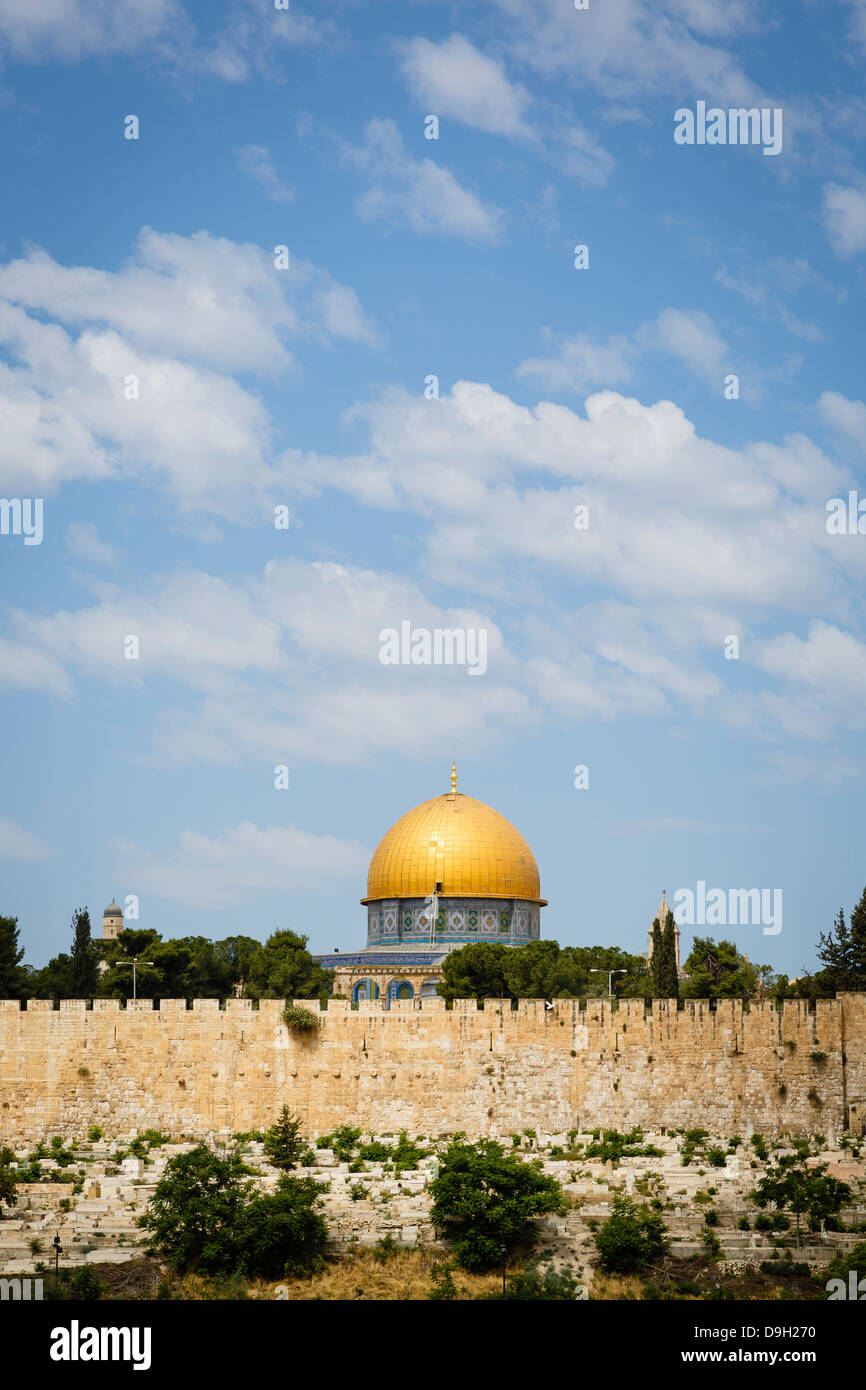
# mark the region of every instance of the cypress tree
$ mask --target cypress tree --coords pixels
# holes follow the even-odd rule
[[[659,919],[655,918],[652,925],[652,940],[651,969],[653,997],[664,997],[662,990],[662,973],[663,969],[662,946],[662,932]]]
[[[659,983],[662,997],[679,999],[679,983],[677,970],[675,926],[673,914],[669,909],[661,938],[661,966],[659,974]]]
[[[70,985],[72,998],[87,998],[95,993],[98,976],[97,958],[91,936],[91,928],[88,909],[77,909],[72,920],[73,944],[71,955]]]

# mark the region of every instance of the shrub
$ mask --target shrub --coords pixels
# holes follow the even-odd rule
[[[783,1231],[790,1229],[790,1219],[782,1213],[776,1212],[769,1213],[763,1212],[756,1215],[754,1226],[755,1231],[766,1232]]]
[[[719,1213],[717,1209],[713,1208],[714,1209],[707,1210],[704,1218],[706,1226],[711,1227],[717,1226],[719,1222]]]
[[[92,1143],[97,1142],[102,1139],[103,1132],[101,1127],[95,1124],[88,1127],[87,1136],[88,1141]]]
[[[726,1162],[726,1151],[719,1146],[710,1146],[705,1151],[705,1157],[710,1166],[717,1167],[724,1167]]]
[[[395,1239],[392,1233],[389,1232],[377,1242],[373,1252],[376,1259],[384,1263],[399,1253],[400,1249],[399,1243]]]
[[[623,1157],[642,1156],[661,1156],[662,1151],[654,1146],[643,1142],[644,1137],[642,1129],[636,1125],[632,1130],[624,1134],[614,1130],[604,1130],[600,1139],[596,1139],[586,1148],[585,1157],[590,1158],[596,1157],[617,1162]]]
[[[283,1021],[289,1030],[302,1034],[314,1032],[320,1025],[320,1018],[310,1010],[293,1003],[287,1003],[282,1013]]]
[[[769,1151],[765,1140],[761,1134],[754,1134],[751,1139],[751,1143],[757,1159],[764,1162],[768,1161],[769,1155]]]
[[[502,1246],[509,1250],[528,1241],[535,1231],[535,1218],[543,1214],[564,1212],[565,1206],[560,1183],[542,1172],[540,1160],[524,1161],[514,1152],[506,1152],[497,1141],[483,1139],[473,1143],[454,1138],[443,1155],[438,1175],[429,1186],[434,1201],[430,1216],[434,1226],[454,1237],[456,1258],[463,1267],[471,1271],[486,1270],[500,1263]]]
[[[716,1260],[721,1256],[722,1248],[719,1240],[714,1231],[709,1226],[705,1226],[701,1233],[701,1241],[704,1247],[707,1259]]]
[[[320,1186],[312,1179],[281,1175],[274,1195],[255,1195],[239,1157],[220,1158],[201,1143],[197,1148],[170,1160],[138,1225],[150,1233],[145,1246],[165,1257],[174,1270],[192,1269],[223,1278],[236,1275],[272,1277],[316,1268],[326,1236],[325,1224],[315,1209],[320,1199]]]
[[[331,1133],[320,1137],[316,1142],[316,1148],[327,1148],[332,1150],[340,1162],[347,1162],[351,1159],[361,1137],[361,1130],[344,1125],[339,1127]]]
[[[274,1194],[260,1195],[247,1202],[242,1212],[242,1228],[239,1234],[236,1273],[271,1278],[310,1272],[321,1266],[323,1249],[327,1236],[327,1227],[317,1209],[321,1200],[320,1187],[313,1178],[300,1178],[284,1172],[280,1177]]]
[[[644,1268],[649,1262],[662,1256],[670,1246],[663,1218],[646,1206],[640,1206],[631,1199],[618,1194],[613,1199],[612,1212],[595,1236],[600,1266],[605,1273],[628,1274]]]
[[[845,1254],[840,1254],[830,1261],[822,1272],[821,1278],[841,1278],[847,1282],[849,1274],[853,1271],[860,1277],[866,1269],[866,1242],[861,1242]]]
[[[548,1266],[543,1275],[539,1271],[536,1264],[532,1263],[526,1266],[507,1280],[505,1292],[499,1291],[482,1296],[484,1301],[574,1301],[578,1293],[579,1287],[569,1267],[561,1273],[556,1273],[552,1266]]]
[[[369,1196],[371,1189],[365,1186],[358,1181],[349,1188],[351,1199],[354,1201],[362,1200]]]

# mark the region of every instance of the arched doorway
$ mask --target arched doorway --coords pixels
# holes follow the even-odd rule
[[[378,999],[380,994],[379,986],[373,979],[364,979],[359,981],[354,985],[352,993],[352,1001],[355,1003],[368,1000],[374,1000]]]

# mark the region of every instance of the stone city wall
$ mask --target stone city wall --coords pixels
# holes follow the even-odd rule
[[[25,1143],[54,1134],[82,1136],[95,1123],[109,1136],[124,1136],[150,1128],[197,1137],[265,1128],[285,1103],[303,1118],[307,1134],[319,1135],[344,1122],[368,1131],[434,1135],[460,1130],[472,1135],[505,1135],[531,1128],[548,1133],[583,1127],[702,1127],[715,1134],[840,1131],[866,1113],[866,995],[847,994],[809,1006],[802,1001],[744,1006],[738,1001],[689,1001],[678,1010],[674,1001],[621,1001],[614,1011],[607,1000],[521,1001],[515,1009],[499,1000],[457,1001],[452,1012],[441,999],[363,1003],[353,1010],[347,1001],[331,1000],[314,1034],[291,1033],[281,1021],[283,1001],[193,1001],[128,1001],[63,1002],[57,1011],[49,1001],[0,1001],[0,1143]]]

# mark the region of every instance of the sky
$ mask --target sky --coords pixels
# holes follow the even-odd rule
[[[0,542],[0,912],[17,916],[30,964],[69,948],[72,911],[87,904],[96,928],[112,896],[165,936],[304,932],[313,951],[363,945],[366,863],[382,835],[405,810],[445,791],[456,758],[460,790],[499,809],[529,841],[541,871],[544,937],[641,951],[662,892],[756,889],[783,895],[778,921],[682,927],[684,955],[693,932],[732,937],[751,959],[795,975],[816,965],[816,937],[863,892],[866,538],[856,531],[866,433],[863,338],[866,249],[866,0],[588,0],[466,0],[462,3],[266,0],[0,0],[0,497],[10,504]],[[484,633],[486,663],[385,664],[382,632]],[[678,142],[682,113],[764,110],[782,143]],[[853,535],[832,519],[853,492]]]

